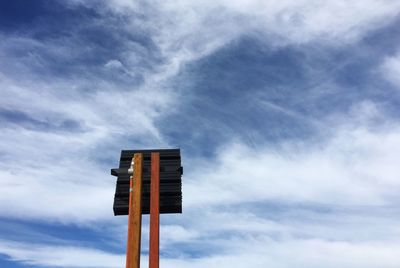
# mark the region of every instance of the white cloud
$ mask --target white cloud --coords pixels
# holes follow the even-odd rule
[[[113,68],[118,69],[123,68],[123,64],[119,61],[114,59],[115,60],[112,60],[108,61],[105,65],[105,67],[113,69]]]
[[[339,267],[348,268],[352,267],[385,268],[399,267],[400,262],[400,258],[396,252],[400,249],[400,245],[396,243],[392,244],[368,243],[353,243],[318,240],[291,240],[279,242],[270,240],[262,237],[257,239],[249,239],[246,241],[229,241],[230,246],[224,254],[208,256],[201,258],[179,259],[161,259],[161,265],[164,267],[173,267],[177,268],[186,267],[219,267],[223,268],[228,267],[244,267],[248,268],[269,267],[289,268],[290,267],[305,267],[309,268],[326,267]]]
[[[248,34],[249,31],[255,31],[259,34],[269,36],[269,43],[283,44],[292,43],[296,44],[317,41],[341,45],[357,40],[370,30],[378,28],[390,22],[400,12],[400,4],[385,0],[375,1],[371,0],[365,1],[327,1],[323,2],[314,0],[288,1],[261,1],[257,0],[245,1],[240,0],[232,1],[221,0],[213,1],[159,1],[155,0],[137,5],[133,10],[152,16],[149,29],[153,30],[155,40],[164,53],[177,57],[195,58],[207,54],[224,45],[243,34]],[[120,5],[115,1],[109,1],[110,5],[114,7]],[[121,7],[127,7],[123,2]],[[125,8],[124,12],[129,12]]]
[[[8,77],[0,72],[0,84],[2,95],[0,102],[2,109],[24,115],[26,122],[9,120],[1,125],[0,138],[1,165],[0,179],[1,203],[8,204],[0,209],[0,214],[9,217],[55,220],[67,223],[75,222],[80,224],[100,219],[112,218],[112,202],[115,179],[109,175],[109,169],[114,166],[105,166],[95,160],[101,158],[107,159],[112,156],[117,166],[120,150],[133,143],[138,147],[164,147],[165,143],[154,122],[167,109],[173,98],[174,94],[164,90],[149,78],[143,87],[127,90],[119,87],[118,83],[103,83],[88,78],[76,79],[50,79],[33,75],[26,67],[15,77]],[[61,128],[64,122],[73,122],[78,129]],[[5,38],[3,45],[14,40]],[[52,50],[52,44],[42,45]],[[84,91],[88,86],[92,87],[90,92]],[[25,44],[29,50],[29,45],[24,40]],[[100,145],[101,154],[97,151]],[[116,150],[110,151],[110,146]]]
[[[346,1],[348,0],[332,1],[303,0],[294,2],[289,0],[279,1],[239,0],[231,1],[221,0],[213,1],[209,0],[201,1],[143,1],[105,0],[106,6],[114,12],[121,13],[133,19],[126,23],[126,28],[136,32],[138,28],[138,21],[137,14],[141,15],[143,19],[139,20],[140,29],[144,29],[154,42],[166,61],[159,67],[158,72],[155,76],[164,78],[172,76],[178,72],[181,67],[187,63],[204,57],[243,36],[251,35],[255,38],[260,38],[269,45],[276,46],[284,46],[290,44],[302,44],[313,42],[323,45],[342,46],[357,41],[370,31],[386,25],[392,22],[400,11],[400,3],[388,0]],[[90,1],[80,0],[70,0],[70,2],[79,3],[102,9],[105,8]],[[127,53],[127,58],[131,57],[135,58],[136,49],[134,55]],[[133,71],[137,66],[129,66]]]
[[[20,243],[4,240],[0,240],[0,253],[8,256],[11,260],[21,262],[25,264],[46,267],[63,267],[67,268],[71,267],[90,268],[88,267],[104,268],[111,267],[109,268],[121,267],[125,262],[125,256],[123,255],[114,254],[95,249],[82,247],[64,246],[55,246],[36,244]]]
[[[330,126],[336,131],[333,137],[323,142],[319,141],[315,144],[306,143],[302,144],[289,143],[273,148],[269,146],[253,149],[239,142],[235,142],[225,145],[220,151],[216,161],[186,172],[186,176],[193,179],[185,184],[185,206],[207,206],[220,203],[227,204],[236,204],[244,202],[275,200],[294,202],[314,202],[324,204],[355,205],[393,205],[395,193],[400,187],[400,182],[397,175],[400,171],[397,161],[397,157],[400,152],[400,126],[391,124],[370,128],[360,125],[353,125],[349,124],[345,126]]]
[[[1,199],[3,204],[8,204],[0,209],[0,214],[15,217],[30,217],[82,222],[88,220],[103,219],[112,216],[112,202],[115,179],[109,175],[109,170],[112,166],[106,167],[99,164],[90,156],[107,158],[113,156],[117,165],[119,150],[130,141],[122,141],[114,152],[103,149],[100,156],[96,151],[96,147],[118,141],[122,135],[129,135],[133,138],[148,136],[137,143],[137,146],[146,146],[146,144],[163,144],[162,138],[153,122],[167,101],[160,92],[153,95],[147,91],[137,91],[122,93],[115,92],[111,98],[107,92],[99,92],[87,99],[74,100],[75,96],[70,99],[53,93],[52,89],[37,91],[18,86],[3,83],[4,98],[0,102],[4,108],[25,113],[32,118],[50,125],[49,129],[29,129],[18,123],[2,125],[0,149],[2,156],[0,181],[1,187]],[[83,129],[68,131],[57,130],[56,125],[66,119],[81,123]],[[132,109],[139,112],[132,113]]]
[[[221,147],[214,162],[194,161],[193,169],[186,169],[183,186],[184,214],[176,216],[175,223],[182,226],[183,234],[178,240],[161,239],[162,248],[176,258],[162,258],[162,265],[166,267],[255,267],[398,267],[400,260],[395,253],[400,246],[397,242],[400,232],[398,225],[398,195],[399,187],[397,157],[400,152],[400,126],[388,120],[378,126],[373,123],[376,118],[385,119],[379,108],[370,102],[363,102],[352,109],[345,118],[335,118],[336,125],[327,120],[325,127],[329,126],[332,136],[323,141],[290,143],[258,148],[251,148],[237,141]],[[165,228],[161,235],[173,236],[176,230]]]
[[[396,87],[400,89],[400,55],[395,55],[397,56],[390,57],[386,59],[385,60],[382,65],[381,68],[382,73],[387,80],[393,83]]]
[[[161,258],[161,267],[233,267],[260,267],[269,266],[286,268],[287,267],[345,267],[389,268],[399,267],[400,257],[396,253],[400,248],[399,243],[354,243],[313,239],[304,239],[275,241],[265,237],[253,238],[249,237],[240,241],[233,239],[226,242],[227,252],[222,254],[214,254],[198,258]],[[61,246],[51,246],[35,244],[18,243],[0,240],[0,252],[6,255],[12,260],[31,265],[35,265],[43,267],[78,267],[82,268],[95,267],[120,267],[124,262],[125,256],[109,253],[99,250],[83,247]],[[148,256],[142,255],[142,265],[146,265]]]
[[[121,88],[119,84],[95,78],[76,77],[72,79],[37,77],[28,66],[43,66],[43,59],[33,51],[18,63],[1,53],[11,70],[19,70],[19,79],[1,75],[0,80],[1,95],[0,104],[5,109],[23,112],[33,119],[56,126],[68,119],[81,123],[82,131],[73,132],[52,130],[32,130],[16,123],[2,126],[0,133],[0,204],[0,216],[79,224],[103,223],[113,218],[111,208],[115,180],[107,174],[109,168],[93,160],[92,155],[118,158],[118,152],[108,150],[130,145],[158,147],[167,145],[154,121],[171,111],[175,101],[179,100],[179,89],[171,89],[167,80],[175,75],[183,64],[206,56],[243,35],[250,32],[276,45],[301,44],[312,42],[340,45],[355,41],[369,31],[392,21],[398,12],[400,4],[389,1],[296,1],[185,1],[152,1],[146,7],[131,1],[108,1],[118,13],[140,12],[146,19],[139,22],[156,44],[164,60],[151,72],[144,72],[145,84],[136,88]],[[350,220],[350,225],[336,219],[334,214],[319,223],[300,222],[296,214],[282,222],[253,211],[270,202],[281,202],[295,205],[301,203],[339,207],[365,206],[372,209],[396,206],[399,187],[397,158],[400,152],[400,126],[387,124],[380,130],[363,125],[371,116],[361,117],[356,125],[333,125],[335,134],[328,140],[314,144],[281,144],[280,148],[263,146],[257,149],[251,148],[238,141],[226,144],[220,148],[216,162],[210,163],[204,159],[192,168],[185,168],[184,187],[184,212],[193,217],[172,220],[162,228],[162,247],[166,250],[179,243],[192,243],[199,249],[210,246],[217,248],[214,254],[193,259],[183,254],[181,258],[162,259],[164,267],[298,267],[302,264],[306,267],[398,267],[400,262],[397,256],[399,245],[390,241],[389,237],[398,237],[400,231],[385,213],[380,222],[377,217],[367,218],[373,229],[358,227],[366,222],[364,213]],[[43,266],[78,267],[119,267],[123,260],[122,256],[93,249],[57,246],[33,245],[0,240],[0,252],[17,261]],[[78,57],[82,51],[74,51],[73,39],[62,46],[57,42],[2,36],[3,53],[11,47],[46,49],[56,58]],[[132,75],[137,67],[139,49],[133,44],[124,52],[126,63],[112,58],[103,67],[122,68]],[[246,214],[230,212],[240,204],[252,203],[256,203]],[[387,60],[385,65],[396,78],[397,58]],[[363,114],[377,114],[374,106],[363,105]],[[133,31],[137,29],[133,21],[124,26]],[[121,233],[122,226],[115,224],[115,233]],[[270,104],[268,108],[278,110],[282,108]],[[222,202],[226,208],[224,212],[218,207]],[[237,233],[226,239],[225,233]],[[271,239],[275,234],[279,240]]]
[[[182,226],[178,225],[170,225],[166,224],[161,226],[161,231],[159,231],[163,234],[162,238],[163,240],[161,245],[166,245],[171,244],[175,242],[179,242],[181,243],[187,241],[192,241],[196,238],[200,236],[200,235],[197,231],[193,229],[189,230]]]

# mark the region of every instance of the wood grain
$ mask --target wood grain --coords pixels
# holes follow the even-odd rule
[[[136,153],[133,158],[134,162],[134,168],[133,177],[130,181],[129,207],[128,226],[127,250],[126,259],[126,268],[140,268],[141,231],[141,227],[142,213],[141,209],[142,205],[141,203],[142,189],[142,176],[143,158],[142,153]]]
[[[150,223],[149,256],[149,268],[159,268],[159,229],[160,223],[159,219],[160,215],[160,201],[159,203],[160,195],[160,154],[157,152],[151,152],[151,181],[150,204]]]

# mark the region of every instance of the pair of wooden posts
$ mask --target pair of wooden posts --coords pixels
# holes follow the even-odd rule
[[[182,200],[181,177],[183,173],[183,169],[181,165],[181,160],[180,149],[153,149],[149,150],[122,150],[120,159],[119,168],[111,169],[111,175],[117,176],[116,188],[113,208],[115,216],[122,215],[128,215],[128,232],[127,251],[126,268],[140,268],[141,219],[143,214],[150,214],[150,231],[149,268],[159,268],[159,238],[160,214],[169,213],[182,213]]]
[[[126,258],[126,268],[140,268],[141,229],[142,211],[142,179],[143,157],[142,153],[136,153],[132,161],[133,174],[130,178],[128,228],[128,232]],[[159,268],[159,229],[160,223],[159,219],[160,213],[160,154],[157,152],[151,152],[151,172],[150,195],[150,225],[149,260],[149,268]]]

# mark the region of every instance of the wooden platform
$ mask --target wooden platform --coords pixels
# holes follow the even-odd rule
[[[181,165],[181,160],[180,149],[150,149],[148,150],[122,150],[121,153],[119,168],[110,170],[112,175],[117,176],[116,189],[113,208],[114,210],[114,215],[128,215],[129,209],[129,178],[130,176],[127,171],[130,166],[131,160],[135,153],[143,153],[142,185],[142,214],[150,214],[150,188],[151,154],[153,152],[160,152],[160,214],[171,213],[182,213],[182,196],[181,177],[183,173],[183,169]]]

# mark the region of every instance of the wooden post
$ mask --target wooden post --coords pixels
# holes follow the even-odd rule
[[[133,158],[134,164],[133,177],[131,177],[130,182],[129,206],[128,227],[127,249],[126,260],[126,268],[140,268],[140,259],[141,227],[142,213],[141,209],[142,181],[142,172],[143,158],[141,153],[136,153]]]
[[[151,152],[151,180],[150,203],[150,222],[149,259],[149,268],[159,268],[159,228],[160,224],[159,219],[160,206],[159,202],[160,190],[160,158],[158,152]]]

